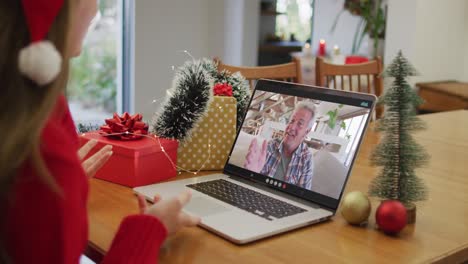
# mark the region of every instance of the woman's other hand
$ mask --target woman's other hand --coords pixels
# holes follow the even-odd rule
[[[113,152],[112,151],[112,145],[106,145],[93,155],[85,160],[84,159],[91,150],[96,146],[97,142],[96,140],[90,140],[78,150],[78,155],[80,160],[82,160],[82,165],[88,177],[93,177],[96,173],[108,160],[111,156]]]
[[[190,200],[191,196],[191,192],[186,191],[179,194],[179,196],[168,199],[163,199],[158,195],[155,196],[153,200],[154,204],[149,206],[143,196],[138,195],[138,200],[140,211],[141,213],[151,215],[156,217],[163,223],[167,230],[169,234],[173,234],[180,230],[181,228],[186,227],[196,226],[200,222],[200,218],[195,216],[190,215],[182,211],[182,209]]]

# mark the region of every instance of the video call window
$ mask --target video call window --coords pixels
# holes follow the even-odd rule
[[[357,145],[366,123],[370,109],[324,101],[314,100],[262,91],[256,91],[229,160],[230,164],[256,172],[333,198],[338,199],[347,176],[351,162],[356,152]]]

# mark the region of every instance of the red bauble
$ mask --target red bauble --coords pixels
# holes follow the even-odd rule
[[[406,226],[407,222],[407,216],[406,209],[402,203],[396,200],[388,200],[382,202],[378,208],[376,212],[376,220],[377,224],[382,231],[388,234],[395,234],[402,230]]]

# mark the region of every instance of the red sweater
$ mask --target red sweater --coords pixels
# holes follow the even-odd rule
[[[41,153],[50,172],[61,189],[62,195],[58,195],[42,182],[29,162],[25,163],[18,173],[11,198],[7,204],[5,228],[6,250],[13,263],[79,263],[79,259],[85,248],[88,240],[87,205],[88,181],[77,155],[79,144],[78,137],[65,99],[62,95],[42,132],[41,143]],[[125,218],[122,222],[110,249],[102,263],[157,263],[159,249],[167,234],[166,229],[156,217],[145,215],[133,215]]]

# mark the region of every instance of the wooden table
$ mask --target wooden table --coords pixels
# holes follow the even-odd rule
[[[427,262],[454,263],[468,260],[468,111],[455,111],[420,116],[428,123],[428,130],[416,133],[415,137],[419,143],[423,145],[432,157],[429,166],[418,170],[418,175],[424,179],[429,188],[429,199],[418,204],[416,225],[407,226],[397,237],[388,236],[376,230],[374,216],[378,200],[372,200],[373,209],[368,227],[357,227],[346,224],[339,211],[331,221],[311,226],[243,246],[237,246],[201,228],[186,229],[167,239],[160,253],[160,263],[330,263],[416,263]],[[90,248],[102,253],[108,250],[121,220],[126,215],[137,212],[137,203],[131,189],[92,178],[89,204]],[[369,165],[369,158],[372,148],[378,142],[378,136],[371,127],[368,132],[352,173],[346,192],[357,190],[366,192],[370,181],[376,174],[377,170]],[[182,174],[180,178],[191,176]]]

